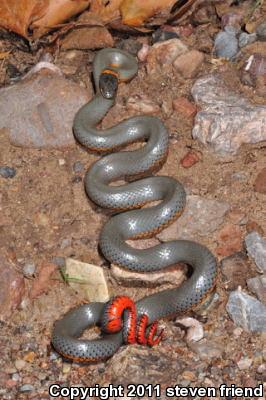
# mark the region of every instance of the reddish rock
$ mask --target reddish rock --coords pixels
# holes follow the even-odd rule
[[[197,112],[197,108],[196,105],[191,103],[187,98],[183,97],[180,97],[173,100],[173,108],[178,112],[189,118],[193,117],[195,116]]]
[[[34,279],[30,294],[31,299],[35,299],[43,293],[47,291],[48,291],[51,286],[52,281],[51,280],[51,276],[55,271],[58,267],[55,264],[51,263],[44,262],[40,266],[38,275],[36,279]]]
[[[195,164],[200,160],[198,153],[192,150],[191,150],[182,158],[181,163],[181,165],[185,168],[189,168],[193,166]]]
[[[260,193],[265,194],[266,192],[266,168],[263,168],[259,173],[256,178],[254,184],[255,191]]]
[[[23,276],[16,271],[7,261],[2,257],[0,257],[0,302],[1,306],[0,313],[0,320],[4,320],[8,318],[12,313],[20,304],[23,296],[25,292],[25,286]]]
[[[62,49],[78,49],[82,50],[91,49],[96,49],[108,47],[113,47],[114,43],[112,36],[109,32],[105,27],[88,27],[84,27],[72,30],[65,38],[62,43]]]
[[[177,57],[174,62],[173,65],[177,72],[181,73],[182,76],[186,78],[192,78],[196,76],[204,60],[204,54],[199,51],[195,50],[191,50]]]
[[[249,220],[246,225],[246,227],[247,233],[251,233],[251,232],[255,231],[261,235],[262,236],[264,235],[264,231],[262,227],[255,221],[251,220]]]
[[[221,229],[218,234],[218,238],[219,244],[216,250],[217,255],[224,256],[228,256],[241,250],[242,248],[242,235],[241,230],[239,226],[229,223]]]
[[[244,253],[237,253],[230,256],[224,258],[221,262],[221,271],[223,275],[223,279],[224,285],[227,290],[236,290],[240,285],[242,288],[246,287],[246,280],[250,275],[250,269],[247,257]]]
[[[188,51],[187,45],[183,44],[181,40],[177,39],[171,39],[166,41],[162,42],[155,43],[150,49],[147,58],[147,69],[148,73],[150,73],[163,67],[167,65],[171,65],[176,58],[182,54]]]

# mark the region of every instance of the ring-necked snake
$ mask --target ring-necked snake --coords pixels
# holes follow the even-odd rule
[[[105,359],[113,355],[125,341],[131,343],[135,341],[152,345],[159,342],[162,336],[162,332],[156,335],[156,321],[162,318],[171,317],[188,311],[196,307],[214,287],[216,279],[216,260],[207,248],[197,243],[185,240],[179,240],[163,243],[151,248],[139,250],[128,245],[125,240],[150,237],[159,232],[182,213],[185,203],[185,192],[181,184],[171,177],[161,176],[148,177],[120,186],[110,186],[111,182],[124,178],[149,175],[153,169],[166,159],[168,148],[168,132],[160,119],[150,116],[137,116],[124,121],[111,128],[103,130],[97,129],[97,125],[114,103],[118,82],[131,79],[137,72],[137,63],[134,57],[120,50],[111,48],[102,50],[96,54],[93,66],[96,94],[93,99],[82,107],[75,116],[73,128],[77,141],[89,149],[107,153],[133,142],[144,141],[145,145],[137,150],[108,154],[94,163],[86,174],[85,183],[86,191],[91,200],[102,207],[125,212],[113,216],[105,225],[100,235],[100,248],[106,259],[115,264],[133,271],[145,272],[158,270],[180,262],[190,265],[193,270],[191,277],[178,288],[166,290],[141,299],[135,303],[126,296],[120,296],[113,299],[108,303],[91,303],[80,306],[70,311],[60,320],[55,323],[52,338],[53,347],[65,357],[78,361],[91,361]],[[93,325],[99,325],[103,333],[101,338],[96,340],[82,340],[78,338],[84,330]],[[160,203],[148,208],[138,209],[147,203],[160,200]]]

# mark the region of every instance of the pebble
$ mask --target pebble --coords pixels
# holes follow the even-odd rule
[[[215,54],[219,57],[225,58],[230,60],[234,58],[238,52],[239,48],[238,47],[238,40],[236,36],[237,31],[235,27],[231,26],[226,26],[223,31],[218,33],[215,38],[214,45],[214,50]]]
[[[264,41],[266,41],[266,21],[265,21],[259,25],[256,29],[256,32],[259,40]]]
[[[203,326],[202,325],[199,321],[194,318],[188,317],[183,317],[185,318],[178,319],[175,321],[189,329],[186,334],[186,338],[187,342],[197,342],[203,338],[204,334]]]
[[[185,168],[189,168],[196,164],[200,161],[200,158],[198,152],[191,150],[181,159],[180,164]]]
[[[197,353],[202,360],[208,360],[217,358],[221,358],[224,351],[224,347],[216,342],[213,342],[204,338],[201,341],[197,342],[189,342],[189,346],[193,351]]]
[[[15,178],[16,173],[16,169],[12,167],[6,166],[0,166],[0,175],[4,178],[11,178],[11,180],[14,176]]]
[[[65,159],[60,158],[58,161],[59,166],[62,166],[66,164],[66,163]]]
[[[249,233],[245,238],[245,242],[248,254],[251,258],[253,258],[260,272],[266,272],[266,240],[261,237],[256,231]]]
[[[233,254],[242,250],[242,234],[241,229],[239,226],[229,223],[228,223],[217,233],[218,245],[216,251],[217,254],[224,257],[229,256]]]
[[[84,166],[83,163],[79,162],[81,161],[76,161],[73,165],[73,170],[75,173],[79,173],[83,171],[84,170]]]
[[[34,386],[30,384],[26,384],[22,385],[19,389],[20,392],[31,392],[35,390]]]
[[[221,264],[221,271],[224,277],[225,277],[224,282],[225,288],[228,290],[235,290],[238,286],[245,287],[246,285],[246,279],[248,275],[249,269],[248,261],[246,256],[242,253],[237,253],[222,259]]]
[[[254,187],[255,191],[259,193],[266,194],[266,168],[263,168],[258,174],[256,178],[254,183]]]
[[[253,297],[245,293],[238,289],[238,290],[231,292],[229,298],[226,309],[230,316],[233,320],[236,325],[240,326],[247,331],[262,332],[266,332],[266,306],[262,303]]]
[[[147,71],[150,75],[155,71],[159,70],[167,65],[171,65],[177,57],[184,53],[188,52],[188,47],[179,39],[172,39],[162,42],[155,43],[149,50],[147,57]]]
[[[152,34],[152,44],[156,44],[154,43],[165,41],[171,39],[178,38],[178,34],[177,33],[173,31],[169,31],[163,30],[159,28],[154,32]]]
[[[26,361],[25,361],[21,359],[17,359],[14,364],[17,370],[23,370],[26,366],[27,365]]]
[[[245,63],[244,72],[248,72],[252,78],[261,76],[265,77],[266,73],[266,56],[262,56],[264,55],[258,53],[254,53],[247,59]]]
[[[197,50],[191,50],[177,57],[174,62],[173,65],[177,72],[181,74],[184,78],[194,78],[198,73],[204,60],[204,54],[201,52]]]
[[[36,265],[32,262],[28,262],[30,263],[26,263],[23,267],[23,272],[24,276],[28,277],[32,277],[35,273],[36,269]]]
[[[14,269],[12,265],[7,262],[4,258],[0,256],[0,302],[1,306],[0,313],[0,319],[4,320],[10,316],[13,312],[20,305],[25,292],[25,285],[23,276]]]
[[[120,41],[116,42],[116,47],[125,51],[133,55],[134,56],[136,56],[142,47],[142,44],[138,41],[134,39],[128,38],[130,39],[124,39]]]
[[[247,45],[252,43],[256,41],[257,40],[257,36],[256,33],[249,34],[245,32],[242,32],[239,37],[238,41],[240,49],[241,48],[247,46]]]
[[[58,266],[59,267],[65,267],[65,259],[64,257],[56,256],[52,258],[52,263]]]
[[[230,13],[223,14],[221,20],[221,25],[223,29],[227,27],[228,26],[234,27],[236,31],[239,31],[241,29],[241,25],[243,18],[243,16],[242,15],[237,13],[232,12]]]
[[[253,362],[253,360],[247,357],[242,357],[237,363],[237,365],[240,370],[244,370],[249,369]]]
[[[76,29],[70,31],[62,40],[61,46],[64,50],[73,49],[85,50],[99,48],[97,49],[108,47],[114,47],[114,41],[112,36],[108,29],[103,26],[86,26],[86,21],[84,21],[85,26],[81,27],[77,24]],[[83,18],[81,14],[80,23],[82,24],[81,18]]]
[[[252,104],[242,96],[228,89],[219,74],[211,74],[197,80],[193,86],[191,91],[195,101],[201,107],[201,111],[198,112],[194,120],[194,125],[192,133],[193,138],[198,140],[221,155],[236,154],[238,150],[243,143],[257,143],[266,140],[266,106]]]
[[[73,135],[72,127],[74,116],[80,107],[90,99],[93,93],[92,86],[86,89],[54,72],[43,68],[42,70],[20,81],[16,84],[0,89],[0,128],[7,128],[9,133],[10,140],[13,145],[22,147],[39,148],[51,148],[55,147],[59,148],[76,145]]]
[[[258,276],[248,279],[247,281],[247,285],[250,291],[255,294],[258,299],[265,304],[266,304],[266,274]]]
[[[196,105],[191,103],[187,98],[183,97],[179,97],[179,98],[174,99],[172,103],[173,107],[174,110],[188,118],[192,118],[196,115],[197,111],[197,109]]]
[[[185,210],[178,220],[165,229],[159,234],[156,236],[163,241],[174,240],[178,238],[195,240],[201,237],[207,236],[216,231],[220,224],[224,221],[225,215],[229,210],[230,208],[229,204],[225,202],[220,202],[215,200],[203,198],[195,195],[189,195],[187,198]]]

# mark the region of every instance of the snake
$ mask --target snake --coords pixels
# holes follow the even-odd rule
[[[116,296],[107,303],[95,302],[80,305],[69,311],[54,324],[51,341],[55,350],[64,357],[80,362],[105,360],[113,356],[124,343],[139,343],[151,345],[158,344],[163,336],[162,331],[157,334],[157,320],[171,318],[187,313],[201,305],[215,287],[217,275],[217,264],[214,256],[207,247],[189,240],[176,240],[159,243],[153,247],[138,249],[128,245],[128,240],[149,238],[157,234],[182,214],[185,205],[186,195],[183,185],[171,176],[157,176],[152,173],[166,161],[169,147],[169,134],[163,122],[155,116],[143,115],[134,116],[106,129],[99,129],[98,125],[110,109],[114,106],[119,83],[129,81],[137,74],[138,64],[135,57],[122,50],[114,48],[107,48],[99,51],[94,58],[93,71],[96,93],[90,101],[80,108],[74,118],[73,131],[77,141],[91,151],[104,154],[101,158],[92,164],[85,176],[85,190],[92,202],[113,212],[111,217],[104,226],[99,236],[99,246],[103,255],[109,262],[135,272],[154,272],[182,262],[190,266],[193,272],[179,287],[164,290],[145,297],[135,302],[126,296]],[[79,338],[85,330],[96,325],[101,328],[101,337],[93,340]],[[121,149],[135,142],[143,142],[142,146],[136,150]],[[111,183],[123,179],[125,183],[118,186]]]

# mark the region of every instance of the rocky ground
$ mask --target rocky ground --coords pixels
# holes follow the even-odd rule
[[[1,45],[11,55],[3,59],[0,69],[0,126],[0,183],[0,246],[1,250],[0,289],[1,308],[0,355],[0,397],[4,399],[49,399],[48,387],[54,383],[64,386],[124,385],[124,395],[114,398],[130,398],[126,385],[160,385],[161,392],[156,398],[167,399],[166,388],[172,386],[218,388],[222,384],[257,388],[266,381],[266,340],[265,273],[266,269],[264,236],[266,228],[265,203],[266,183],[265,131],[265,75],[256,72],[265,69],[266,44],[260,38],[244,47],[230,60],[214,56],[213,49],[215,36],[221,28],[219,19],[195,26],[187,25],[179,31],[179,37],[151,45],[150,36],[124,37],[114,33],[115,44],[139,56],[139,74],[129,83],[120,85],[116,104],[103,121],[102,126],[111,126],[125,118],[142,113],[158,115],[169,129],[170,145],[168,160],[158,174],[173,176],[183,184],[188,195],[187,207],[181,218],[149,244],[178,237],[190,238],[208,246],[220,262],[216,295],[208,311],[196,316],[203,328],[204,337],[197,341],[189,340],[186,328],[178,321],[161,321],[167,334],[165,339],[158,347],[123,346],[113,358],[105,362],[85,365],[64,361],[52,348],[50,342],[53,323],[69,309],[85,300],[82,292],[71,287],[61,273],[68,257],[103,267],[110,295],[126,292],[136,300],[156,290],[147,283],[141,286],[138,277],[130,284],[127,277],[112,271],[97,250],[99,233],[109,214],[89,202],[84,192],[83,180],[85,172],[97,158],[76,143],[71,133],[72,119],[79,107],[94,94],[90,77],[95,51],[45,47],[32,52],[26,51],[20,42],[2,32]],[[228,298],[239,286],[253,298],[252,313],[257,316],[257,321],[227,312]],[[218,130],[205,129],[218,108],[223,118],[214,125]],[[216,95],[214,89],[208,92],[209,85],[198,79],[215,75]],[[258,61],[254,73],[244,67],[253,54]],[[207,98],[220,106],[210,110]],[[238,119],[240,125],[232,127],[230,121]],[[37,63],[38,68],[22,78]],[[189,393],[184,398],[200,398]],[[247,234],[256,233],[248,240]],[[143,398],[140,391],[136,397]]]

